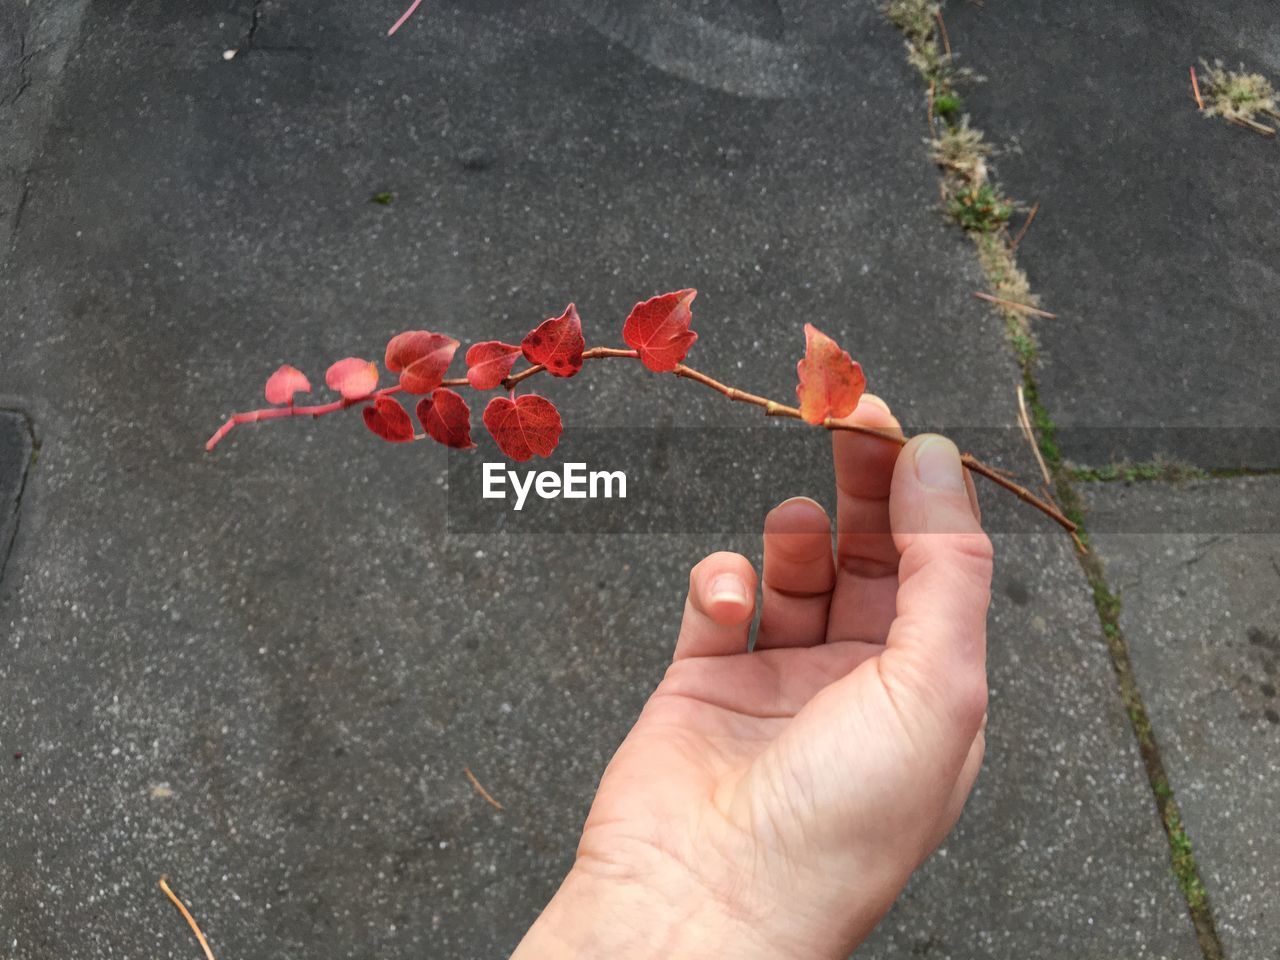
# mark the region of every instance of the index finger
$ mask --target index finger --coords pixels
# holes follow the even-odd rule
[[[883,643],[894,616],[897,585],[898,551],[891,533],[889,501],[893,470],[902,446],[893,440],[846,431],[832,431],[832,439],[837,498],[836,543],[836,580],[828,621],[827,642],[851,640]],[[881,399],[865,394],[854,413],[843,421],[879,431],[889,437],[902,438],[901,426]]]

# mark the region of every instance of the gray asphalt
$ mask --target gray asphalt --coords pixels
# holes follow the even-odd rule
[[[983,284],[970,245],[937,215],[937,174],[926,158],[919,83],[873,3],[429,4],[390,42],[384,28],[401,11],[290,3],[96,4],[58,34],[67,61],[28,89],[51,106],[24,121],[18,216],[0,298],[0,406],[26,411],[42,443],[0,590],[6,650],[0,664],[6,787],[0,798],[0,941],[12,959],[192,955],[191,935],[154,885],[167,873],[194,908],[220,957],[486,957],[508,952],[566,870],[596,780],[669,658],[689,566],[712,549],[759,550],[753,536],[450,534],[443,451],[379,445],[352,416],[240,429],[212,456],[201,445],[225,413],[255,401],[266,373],[285,360],[317,376],[334,357],[378,354],[388,335],[411,325],[444,329],[465,340],[515,337],[575,299],[592,341],[612,342],[631,303],[658,290],[697,286],[695,360],[710,374],[769,396],[788,397],[804,319],[839,337],[906,422],[1004,431],[985,454],[1029,477],[1036,470],[1014,432],[1016,371],[998,318],[969,296]],[[860,957],[1199,957],[1088,591],[1068,540],[1002,494],[983,493],[998,542],[989,763],[958,831],[925,867]],[[594,371],[546,389],[575,426],[734,426],[752,414],[676,380]],[[827,478],[772,459],[764,438],[726,501],[808,493],[830,502]],[[474,793],[466,767],[506,806],[499,814]],[[1109,349],[1082,337],[1070,352]]]
[[[1060,427],[1078,429],[1068,453],[1085,464],[1166,454],[1211,467],[1280,468],[1280,435],[1273,430],[1245,445],[1228,427],[1274,427],[1280,347],[1273,333],[1280,296],[1280,239],[1273,227],[1280,217],[1280,143],[1196,111],[1188,69],[1214,59],[1280,80],[1280,55],[1272,0],[1241,0],[1217,7],[1186,0],[1140,0],[1119,6],[1102,0],[1029,0],[1015,5],[957,3],[948,6],[948,26],[962,63],[990,79],[967,92],[968,110],[1003,152],[995,160],[1001,180],[1016,198],[1041,207],[1018,256],[1045,305],[1060,319],[1036,325],[1046,361],[1038,376],[1042,394]],[[1191,427],[1174,435],[1139,428]],[[1100,428],[1127,428],[1122,437]]]

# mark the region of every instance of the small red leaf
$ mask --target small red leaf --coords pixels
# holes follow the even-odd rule
[[[577,373],[582,367],[585,342],[582,333],[580,317],[574,304],[570,303],[560,317],[547,319],[527,335],[522,342],[523,354],[532,364],[543,364],[551,375],[557,377],[570,377]]]
[[[458,393],[447,388],[438,388],[418,402],[416,412],[419,420],[427,433],[434,439],[450,448],[467,449],[477,446],[470,437],[470,408]]]
[[[328,387],[340,393],[346,399],[350,400],[363,398],[373,392],[378,383],[378,373],[375,363],[358,358],[350,357],[334,363],[326,372],[325,380]]]
[[[273,404],[286,404],[291,403],[296,392],[310,393],[311,386],[306,376],[294,367],[286,364],[277,369],[269,378],[265,387],[265,394],[267,402]]]
[[[866,381],[860,366],[830,338],[806,322],[804,329],[806,338],[806,355],[797,365],[799,381],[796,389],[802,418],[811,424],[820,425],[828,416],[837,418],[847,416],[855,409],[865,389]]]
[[[468,367],[467,379],[471,386],[478,390],[497,388],[509,373],[517,358],[522,353],[522,348],[495,340],[476,343],[468,349],[465,359]]]
[[[457,340],[444,335],[425,331],[407,331],[392,338],[388,343],[385,360],[389,372],[400,374],[400,386],[408,392],[417,394],[427,393],[439,386],[459,344]]]
[[[405,409],[395,398],[387,396],[379,396],[371,406],[364,406],[363,413],[365,424],[373,432],[386,441],[396,443],[413,441],[414,431],[411,419]]]
[[[558,444],[563,428],[559,412],[551,401],[537,395],[523,395],[513,400],[500,396],[492,398],[484,410],[482,417],[484,424],[502,452],[513,460],[523,462],[535,455],[548,457]]]
[[[691,318],[691,303],[697,294],[695,289],[685,289],[654,297],[635,306],[624,323],[623,336],[626,343],[638,352],[640,360],[648,369],[659,372],[670,372],[684,359],[698,335],[690,329]]]

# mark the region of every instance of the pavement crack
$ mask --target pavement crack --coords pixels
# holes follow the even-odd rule
[[[1189,559],[1185,562],[1185,566],[1190,567],[1199,562],[1211,552],[1212,548],[1225,539],[1224,535],[1214,535],[1202,544],[1199,550]]]
[[[1170,867],[1179,888],[1205,960],[1223,960],[1224,952],[1217,931],[1211,906],[1136,677],[1120,622],[1121,598],[1108,586],[1101,558],[1090,548],[1082,501],[1075,484],[1089,481],[1124,479],[1169,479],[1169,464],[1113,465],[1075,475],[1058,443],[1057,426],[1041,398],[1036,377],[1039,351],[1025,313],[1002,307],[1009,345],[1016,354],[1038,446],[1053,478],[1053,489],[1066,515],[1078,524],[1079,548],[1076,554],[1092,593],[1103,638],[1111,660],[1121,702],[1129,718],[1154,803],[1167,840]],[[933,108],[941,94],[953,94],[960,76],[952,68],[952,46],[942,36],[940,5],[930,0],[895,0],[884,12],[905,36],[910,60],[929,88],[929,120],[934,161],[942,170],[942,190],[950,215],[975,241],[981,267],[997,293],[1015,305],[1034,306],[1038,301],[1017,261],[1017,243],[1006,240],[1004,227],[1017,204],[990,180],[984,157],[990,150],[981,131],[970,125],[969,117],[937,116]]]
[[[21,408],[8,408],[0,407],[0,412],[14,415],[21,420],[30,444],[30,454],[26,463],[22,465],[22,471],[13,503],[13,524],[11,533],[6,542],[0,542],[0,586],[2,586],[6,567],[14,545],[17,541],[21,518],[21,509],[24,495],[39,455],[40,441],[29,414]]]

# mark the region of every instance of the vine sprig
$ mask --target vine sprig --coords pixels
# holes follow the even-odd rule
[[[734,401],[760,407],[765,415],[799,420],[827,430],[858,433],[901,446],[908,442],[901,436],[843,421],[856,407],[867,385],[860,364],[812,324],[805,323],[806,351],[798,365],[797,406],[788,405],[723,383],[683,362],[698,335],[691,329],[693,288],[659,295],[636,304],[622,326],[626,347],[586,346],[577,307],[571,303],[561,315],[543,321],[517,345],[494,340],[475,343],[466,351],[466,376],[445,377],[460,343],[454,338],[421,329],[397,334],[386,346],[385,367],[399,378],[396,384],[380,388],[377,364],[354,356],[337,361],[326,371],[325,384],[341,396],[328,404],[296,405],[295,395],[312,391],[306,375],[290,365],[281,366],[269,378],[264,392],[270,407],[232,414],[205,443],[210,452],[237,426],[292,417],[321,417],[359,406],[367,428],[387,442],[402,443],[431,439],[455,449],[472,449],[470,405],[453,387],[506,391],[489,399],[481,420],[502,453],[516,461],[549,456],[558,444],[564,426],[554,402],[537,394],[514,395],[515,386],[541,373],[557,378],[573,378],[587,361],[616,359],[640,361],[648,370],[694,381]],[[1019,484],[1007,473],[963,452],[963,467],[1006,490],[1058,523],[1075,538],[1077,526],[1057,506]],[[424,432],[419,434],[397,394],[420,395],[415,412]],[[520,356],[530,365],[511,373]]]

